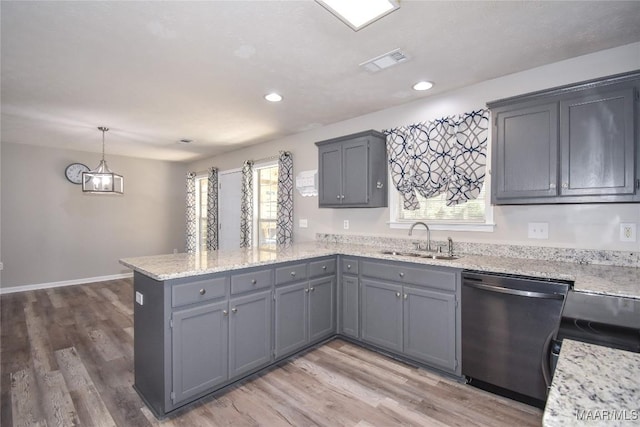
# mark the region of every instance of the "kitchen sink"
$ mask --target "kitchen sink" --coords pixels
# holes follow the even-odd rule
[[[449,255],[442,253],[427,253],[411,252],[393,251],[389,250],[385,250],[380,252],[385,255],[390,255],[412,257],[423,258],[441,260],[455,260],[460,258],[454,255]]]

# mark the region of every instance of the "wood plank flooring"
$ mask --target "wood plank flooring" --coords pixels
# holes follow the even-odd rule
[[[205,399],[158,422],[133,389],[133,293],[131,279],[3,295],[0,299],[1,360],[0,381],[0,426],[7,426],[294,426],[397,426],[540,426],[542,413],[539,409],[490,394],[388,358],[342,340],[335,340],[286,362],[264,374],[233,387],[226,394]]]

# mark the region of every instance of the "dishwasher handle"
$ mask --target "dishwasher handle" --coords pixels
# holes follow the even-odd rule
[[[555,299],[560,300],[564,299],[564,295],[560,294],[522,290],[503,287],[499,286],[489,285],[482,283],[472,283],[465,281],[463,285],[474,288],[491,292],[495,292],[531,298],[551,299]]]

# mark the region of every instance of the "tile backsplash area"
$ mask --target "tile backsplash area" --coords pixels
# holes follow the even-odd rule
[[[551,261],[631,267],[640,267],[640,254],[636,252],[624,251],[580,249],[515,245],[479,243],[461,242],[454,241],[454,254],[480,255],[526,259],[537,259]],[[338,234],[316,233],[316,241],[330,243],[358,244],[376,246],[393,250],[413,250],[416,239],[357,235]],[[432,248],[443,247],[443,252],[447,250],[447,241],[432,241]]]

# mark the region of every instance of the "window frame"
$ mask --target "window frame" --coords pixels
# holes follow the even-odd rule
[[[387,223],[391,229],[409,229],[414,222],[419,221],[426,222],[431,230],[454,231],[466,231],[493,232],[496,225],[494,222],[493,207],[491,203],[491,171],[487,166],[484,184],[485,188],[485,222],[442,221],[423,218],[424,219],[406,220],[399,219],[399,213],[400,196],[398,191],[393,184],[390,172],[388,177],[389,187],[389,220]]]
[[[272,249],[271,245],[260,246],[259,243],[259,201],[259,188],[258,171],[261,169],[266,169],[279,165],[278,159],[274,159],[256,164],[253,165],[253,208],[252,231],[252,246],[255,247],[266,250],[275,250],[275,244]]]

